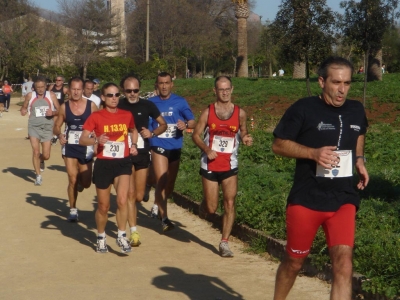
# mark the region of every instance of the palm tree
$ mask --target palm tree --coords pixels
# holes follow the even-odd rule
[[[232,2],[236,4],[235,15],[238,21],[238,34],[237,38],[238,42],[238,47],[237,70],[238,70],[237,77],[248,77],[248,68],[247,45],[247,19],[249,16],[248,0],[232,0]]]

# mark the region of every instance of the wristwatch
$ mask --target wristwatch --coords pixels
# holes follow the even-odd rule
[[[364,162],[366,162],[366,160],[365,156],[356,156],[356,160],[359,159],[363,159]]]
[[[154,132],[152,132],[152,136],[151,137],[153,138],[157,136]]]

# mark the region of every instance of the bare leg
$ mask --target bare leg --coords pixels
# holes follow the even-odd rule
[[[352,276],[353,272],[352,265],[352,255],[353,251],[352,247],[344,245],[338,245],[330,248],[329,251],[332,264],[333,277],[332,284],[331,295],[330,300],[350,300],[352,296]]]
[[[152,150],[152,155],[153,167],[156,181],[155,198],[155,202],[159,207],[159,214],[163,217],[161,218],[167,217],[166,191],[167,184],[168,168],[168,159],[164,156],[156,153]]]
[[[301,258],[294,258],[290,256],[286,253],[284,259],[277,270],[276,279],[275,285],[274,300],[285,300],[290,291],[303,264],[306,258],[307,257]]]
[[[128,206],[127,202],[128,202],[129,181],[130,175],[120,175],[114,179],[114,186],[116,190],[117,198],[117,210],[116,214],[117,226],[120,231],[125,231],[126,229],[126,225],[128,217]]]
[[[78,194],[77,190],[78,168],[78,160],[75,158],[64,157],[64,160],[67,172],[68,178],[68,183],[67,192],[69,200],[70,208],[76,208],[77,194]]]
[[[105,231],[106,224],[108,220],[108,213],[110,206],[110,195],[111,185],[106,189],[102,189],[96,188],[96,190],[98,201],[98,207],[96,211],[95,216],[96,224],[98,233],[104,233]]]
[[[32,148],[32,161],[33,165],[36,175],[40,175],[40,142],[38,138],[34,137],[30,137],[30,140]]]
[[[133,227],[137,225],[137,202],[142,202],[146,185],[147,175],[148,169],[142,169],[135,171],[135,167],[132,167],[132,174],[130,177],[129,191],[128,198],[128,222],[130,227]]]
[[[223,224],[222,233],[222,239],[228,240],[234,223],[235,217],[235,200],[237,192],[237,175],[228,178],[222,181],[223,200],[224,206]]]

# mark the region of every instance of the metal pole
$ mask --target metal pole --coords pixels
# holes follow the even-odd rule
[[[147,16],[146,33],[146,62],[149,61],[149,24],[150,6],[150,0],[147,0]]]

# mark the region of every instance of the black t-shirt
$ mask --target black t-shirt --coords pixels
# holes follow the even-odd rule
[[[119,101],[118,108],[131,112],[134,118],[135,127],[140,134],[142,127],[149,128],[149,117],[156,119],[160,116],[160,111],[153,102],[147,100],[139,99],[139,101],[135,103],[131,103],[125,98],[123,98]],[[144,148],[138,148],[138,153],[145,153],[149,151],[150,147],[148,139],[144,139]]]
[[[358,137],[365,134],[368,126],[364,108],[360,102],[353,100],[348,100],[340,107],[335,107],[328,105],[318,97],[310,97],[298,100],[286,111],[273,133],[275,137],[286,140],[290,140],[305,146],[313,148],[318,148],[326,146],[337,146],[337,150],[352,150],[352,161],[354,168],[357,141]],[[360,200],[354,187],[352,177],[329,178],[316,176],[316,169],[317,165],[315,161],[306,159],[297,159],[293,185],[288,198],[288,204],[299,204],[311,209],[319,211],[337,211],[343,204],[354,204],[358,209]]]

